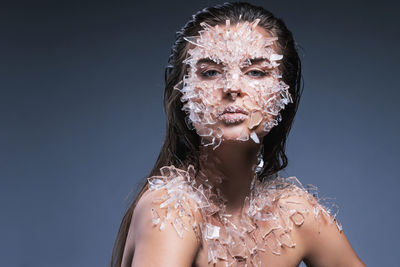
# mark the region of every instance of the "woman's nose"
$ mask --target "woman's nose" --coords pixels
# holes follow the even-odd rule
[[[231,98],[233,101],[237,99],[236,98],[241,96],[241,91],[240,87],[236,85],[234,85],[226,87],[225,93],[226,97]]]
[[[224,91],[227,97],[233,98],[231,99],[235,101],[236,97],[241,96],[242,91],[241,88],[239,75],[235,74],[234,74],[227,76],[226,85]]]

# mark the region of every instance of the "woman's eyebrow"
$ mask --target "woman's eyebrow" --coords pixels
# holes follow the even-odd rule
[[[220,62],[219,64],[213,60],[209,58],[202,58],[198,60],[196,64],[197,65],[199,65],[204,63],[216,65],[222,65]]]
[[[259,64],[265,61],[269,62],[268,58],[255,58],[253,59],[248,59],[249,64],[250,63],[249,65]]]

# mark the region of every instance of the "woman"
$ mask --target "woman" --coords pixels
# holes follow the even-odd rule
[[[167,119],[167,132],[163,148],[146,184],[124,217],[113,252],[112,266],[297,266],[302,261],[311,266],[364,266],[353,250],[333,215],[302,187],[296,178],[280,178],[277,172],[286,167],[285,142],[298,106],[301,90],[301,65],[292,35],[281,20],[262,8],[245,3],[229,3],[205,9],[195,14],[178,34],[166,71],[166,83],[164,101]]]

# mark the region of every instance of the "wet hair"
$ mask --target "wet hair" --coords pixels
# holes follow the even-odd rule
[[[224,25],[228,19],[232,25],[245,21],[250,22],[260,18],[258,25],[278,39],[275,43],[277,53],[283,55],[279,68],[282,75],[282,80],[288,85],[293,102],[286,105],[285,109],[280,111],[282,119],[264,138],[262,154],[264,165],[258,175],[260,179],[271,176],[286,167],[288,162],[285,152],[286,140],[295,116],[302,90],[301,63],[292,34],[287,28],[283,21],[265,9],[243,2],[232,2],[206,8],[196,13],[176,35],[176,39],[171,52],[165,72],[164,106],[167,120],[165,140],[157,160],[149,176],[158,175],[160,167],[171,165],[183,168],[190,164],[198,167],[199,161],[199,155],[200,139],[195,130],[188,126],[186,119],[187,115],[182,109],[181,92],[173,88],[179,83],[187,71],[187,66],[182,62],[187,56],[189,46],[184,37],[196,36],[203,28],[200,23],[205,22],[211,26]],[[110,266],[120,266],[133,211],[138,200],[148,188],[147,182],[127,211],[122,221],[115,243]]]

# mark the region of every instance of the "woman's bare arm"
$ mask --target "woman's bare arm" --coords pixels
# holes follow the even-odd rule
[[[162,217],[166,211],[159,208],[159,204],[154,204],[153,200],[159,198],[161,194],[167,194],[160,191],[147,192],[142,196],[137,205],[133,216],[130,231],[132,234],[128,236],[127,245],[128,247],[130,242],[134,251],[133,259],[131,265],[126,266],[139,267],[163,266],[166,267],[188,267],[192,265],[199,247],[199,243],[193,230],[190,226],[188,217],[182,215],[181,219],[190,231],[183,230],[183,238],[179,237],[171,222],[178,216],[177,211],[173,209],[170,219],[166,221],[164,231],[159,230],[161,224],[154,225],[152,221],[152,207]]]

